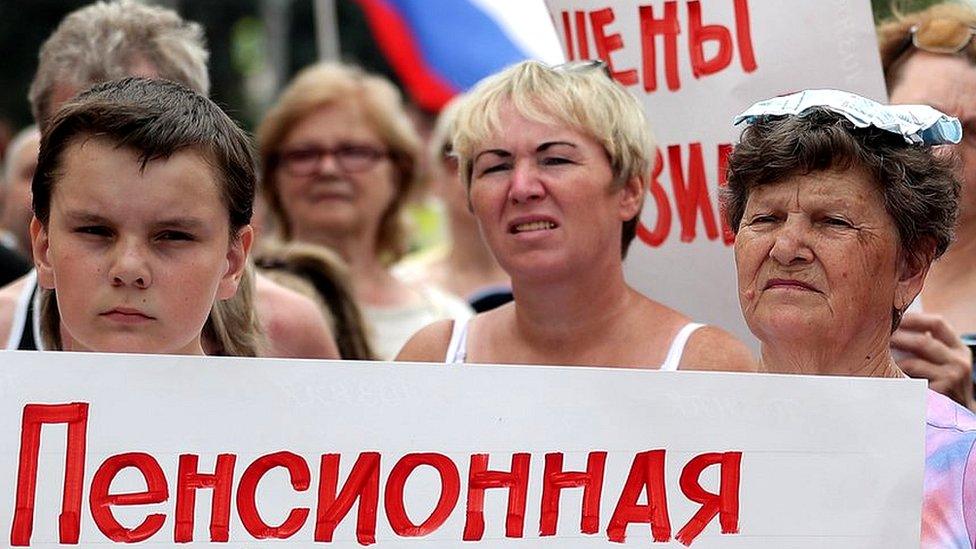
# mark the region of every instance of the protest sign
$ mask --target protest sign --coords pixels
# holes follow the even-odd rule
[[[604,547],[805,548],[918,548],[920,531],[925,385],[923,381],[555,367],[463,366],[116,355],[0,352],[0,528],[13,547],[107,547],[128,542],[195,547],[253,547],[271,539],[276,547],[554,547],[576,549]]]
[[[869,1],[834,0],[825,2],[758,2],[754,0],[707,2],[693,0],[545,0],[569,60],[600,58],[607,62],[612,76],[642,101],[659,146],[658,164],[653,173],[638,235],[626,264],[628,281],[647,295],[682,311],[697,320],[720,325],[747,340],[752,340],[739,311],[731,246],[733,237],[723,222],[718,201],[719,189],[725,182],[725,159],[741,129],[731,127],[732,118],[756,101],[804,89],[838,88],[883,102],[886,98]]]

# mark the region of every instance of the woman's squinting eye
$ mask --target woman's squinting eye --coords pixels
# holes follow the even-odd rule
[[[574,162],[570,159],[562,156],[546,156],[541,159],[541,163],[546,166],[555,166],[560,165],[571,164]]]
[[[493,162],[485,162],[475,171],[480,175],[487,175],[493,173],[501,172],[509,169],[510,163],[506,161],[497,161]]]
[[[835,216],[825,216],[822,221],[825,224],[832,227],[845,228],[849,228],[853,227],[853,224],[847,220],[841,217]]]
[[[748,225],[762,225],[762,224],[775,222],[777,218],[771,214],[758,214],[749,218]]]

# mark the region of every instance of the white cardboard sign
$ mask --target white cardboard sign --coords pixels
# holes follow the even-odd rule
[[[13,352],[0,353],[0,540],[29,547],[107,547],[140,540],[153,546],[226,547],[333,547],[515,548],[682,547],[681,542],[701,548],[918,548],[920,535],[925,383],[920,381],[558,367],[466,366]]]
[[[730,234],[724,230],[718,203],[719,188],[724,182],[724,160],[741,129],[731,127],[732,118],[756,101],[808,88],[838,88],[884,102],[886,97],[869,1],[774,2],[751,0],[708,2],[693,0],[545,0],[569,60],[600,58],[608,61],[614,77],[641,100],[648,115],[661,153],[642,216],[642,225],[625,265],[629,282],[642,292],[703,322],[721,325],[747,341],[754,341],[739,312]]]

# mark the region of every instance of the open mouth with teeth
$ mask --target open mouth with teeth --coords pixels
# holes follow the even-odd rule
[[[521,223],[510,228],[510,233],[514,234],[526,232],[549,230],[556,228],[557,224],[553,222],[544,220],[542,221],[536,221],[525,223]]]

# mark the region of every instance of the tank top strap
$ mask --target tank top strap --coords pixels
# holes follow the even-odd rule
[[[445,360],[445,364],[463,364],[466,360],[466,346],[468,328],[470,317],[458,318],[454,319],[451,337],[446,353]]]
[[[4,348],[10,350],[32,350],[36,348],[30,345],[28,340],[33,340],[33,332],[32,328],[33,322],[32,299],[37,288],[35,269],[28,273],[25,285],[17,299],[11,325],[10,331]]]
[[[689,322],[682,327],[676,335],[672,342],[665,360],[660,367],[660,371],[677,371],[683,355],[684,350],[689,339],[694,332],[705,325],[701,323]]]

